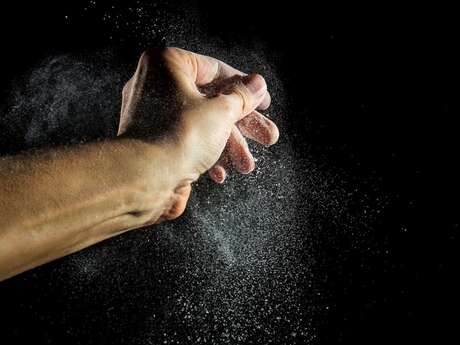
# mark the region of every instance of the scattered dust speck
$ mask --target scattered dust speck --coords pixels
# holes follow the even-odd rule
[[[362,214],[357,217],[347,213],[347,205],[356,193],[349,193],[341,187],[340,179],[332,172],[323,170],[298,152],[307,148],[294,147],[286,126],[290,116],[286,95],[276,67],[276,55],[260,42],[251,47],[227,46],[216,37],[209,37],[197,28],[187,31],[191,20],[197,22],[193,16],[175,18],[165,26],[162,18],[151,18],[149,11],[139,5],[129,9],[138,14],[135,22],[123,22],[123,12],[116,7],[109,7],[101,19],[119,27],[131,28],[139,43],[147,45],[153,35],[160,35],[167,45],[172,45],[214,56],[248,72],[257,71],[267,79],[273,100],[269,116],[280,126],[280,141],[270,149],[249,143],[257,160],[257,171],[247,176],[231,175],[224,185],[216,185],[204,176],[194,186],[187,210],[178,220],[143,230],[133,231],[68,257],[56,269],[66,279],[61,282],[70,308],[62,310],[63,323],[73,319],[73,307],[85,301],[97,312],[95,317],[106,326],[114,337],[113,342],[122,343],[128,336],[130,344],[176,344],[183,343],[206,344],[272,344],[315,343],[318,323],[329,312],[328,293],[322,286],[327,274],[322,270],[321,235],[328,223],[334,223],[347,237],[360,238],[354,229],[372,215]],[[114,54],[105,52],[83,57],[63,56],[51,57],[35,68],[13,93],[10,109],[1,118],[24,127],[24,148],[67,142],[78,142],[114,134],[123,83],[134,69],[135,61],[128,67],[115,64]],[[103,331],[86,322],[86,331],[95,334]],[[74,326],[68,326],[73,333],[86,332]],[[96,6],[96,1],[90,1],[89,11]]]

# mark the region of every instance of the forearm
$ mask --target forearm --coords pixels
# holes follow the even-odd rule
[[[131,229],[139,227],[158,218],[168,206],[176,188],[181,182],[180,169],[172,165],[175,160],[167,156],[161,147],[129,139],[112,140],[0,158],[0,280],[79,250],[100,241]]]

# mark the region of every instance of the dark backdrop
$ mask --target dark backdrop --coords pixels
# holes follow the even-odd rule
[[[458,84],[453,72],[459,59],[454,54],[458,42],[452,8],[389,5],[361,6],[325,4],[320,6],[298,2],[198,1],[193,7],[205,30],[228,45],[261,42],[277,55],[276,64],[287,92],[289,113],[287,130],[298,150],[297,155],[315,157],[328,169],[343,171],[364,194],[370,194],[368,207],[372,210],[375,187],[366,185],[370,175],[378,187],[378,194],[387,196],[389,201],[378,221],[372,224],[375,253],[371,255],[350,251],[344,243],[328,247],[328,237],[323,238],[325,269],[333,272],[326,284],[335,307],[319,321],[317,343],[409,343],[429,339],[438,343],[446,343],[448,338],[456,336],[459,286],[455,278],[459,268],[458,239],[458,116],[457,97],[450,86]],[[82,53],[107,47],[115,47],[127,61],[135,61],[145,43],[162,44],[161,36],[147,40],[136,39],[136,33],[112,29],[100,19],[105,4],[98,2],[101,11],[84,12],[85,2],[70,4],[66,1],[54,4],[16,2],[0,9],[1,47],[2,63],[0,67],[2,100],[6,99],[12,82],[46,56],[65,52]],[[51,343],[57,333],[68,343],[88,343],[82,335],[67,334],[65,330],[82,323],[83,313],[77,313],[64,322],[52,322],[33,313],[35,307],[53,311],[53,300],[57,305],[66,299],[65,292],[39,302],[61,277],[52,276],[56,281],[48,281],[47,266],[60,265],[56,262],[39,269],[33,278],[27,278],[28,273],[1,283],[1,337]],[[21,150],[23,133],[7,131],[4,123],[0,138],[1,152],[6,153]],[[188,5],[171,3],[158,4],[158,13],[166,17],[170,14],[187,11]],[[347,254],[340,271],[334,270],[341,250]],[[116,318],[122,328],[131,321],[129,315],[121,315]],[[70,302],[78,306],[78,296],[73,296]],[[97,319],[97,306],[91,317]],[[123,7],[122,2],[112,2]]]

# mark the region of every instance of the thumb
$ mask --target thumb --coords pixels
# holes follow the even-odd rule
[[[227,110],[233,122],[237,122],[244,117],[249,114],[257,108],[264,98],[267,90],[267,86],[263,77],[258,74],[252,74],[250,75],[236,78],[235,76],[231,85],[225,88],[219,96],[210,99],[209,102],[214,104],[211,106],[221,107]]]

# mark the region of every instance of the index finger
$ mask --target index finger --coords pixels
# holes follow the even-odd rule
[[[247,74],[231,66],[220,60],[207,56],[195,53],[191,53],[193,56],[194,61],[195,59],[196,73],[195,82],[198,87],[206,85],[218,80],[227,79],[233,77],[236,75],[241,76],[247,76]],[[268,90],[264,98],[258,107],[258,109],[263,110],[267,109],[271,102],[271,98]]]
[[[242,76],[246,76],[247,74],[240,71],[220,60],[207,56],[195,53],[192,53],[196,62],[196,66],[197,70],[196,75],[195,82],[197,86],[202,86],[210,83],[216,80],[221,79],[232,77],[236,75]]]
[[[229,65],[222,61],[212,57],[195,53],[178,48],[168,48],[172,54],[179,58],[182,62],[180,67],[188,74],[197,87],[201,87],[214,82],[230,78],[236,76],[246,76],[247,74]],[[257,108],[261,110],[265,110],[269,107],[271,98],[267,90],[265,97]]]

